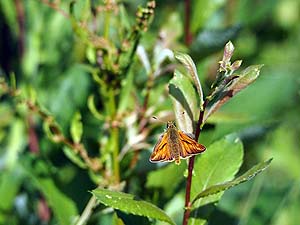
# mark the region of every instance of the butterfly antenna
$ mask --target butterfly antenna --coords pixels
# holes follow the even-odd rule
[[[155,116],[152,116],[152,118],[162,123],[166,123],[165,122]]]

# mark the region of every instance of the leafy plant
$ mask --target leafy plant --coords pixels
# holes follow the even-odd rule
[[[215,224],[214,216],[222,208],[239,207],[231,202],[237,198],[233,193],[251,185],[250,180],[270,165],[274,153],[250,155],[248,139],[243,138],[249,133],[262,132],[265,136],[278,122],[274,115],[266,120],[263,113],[286,101],[280,94],[271,94],[270,82],[278,87],[283,80],[257,81],[263,65],[253,65],[243,68],[241,60],[233,60],[234,46],[230,40],[239,36],[244,24],[234,24],[222,30],[211,30],[208,21],[227,3],[208,1],[195,3],[195,9],[186,1],[186,22],[192,9],[192,24],[186,23],[182,28],[179,13],[161,13],[165,3],[156,6],[155,1],[149,0],[145,5],[135,9],[135,4],[130,2],[109,1],[35,2],[0,2],[1,15],[12,31],[12,40],[23,46],[18,51],[19,56],[11,59],[14,66],[12,71],[1,62],[0,93],[0,138],[1,144],[0,167],[1,171],[0,180],[0,223],[17,224],[24,220],[29,224],[41,223],[50,224],[184,224]],[[163,163],[151,164],[148,159],[161,131],[161,122],[153,119],[153,115],[164,121],[175,120],[178,129],[193,134],[194,138],[208,148],[201,154],[182,161],[180,165]],[[295,134],[287,134],[284,127],[269,136],[271,146],[284,146],[279,137],[285,136],[290,149],[296,149]],[[259,178],[254,180],[253,191],[249,194],[256,200],[261,186]],[[291,157],[285,167],[297,172],[297,163],[295,157]],[[244,64],[250,64],[254,61],[268,63],[268,58],[255,58],[251,61],[247,55]],[[298,89],[291,84],[292,90],[283,87],[283,96],[290,96]],[[234,216],[246,224],[249,211]],[[280,168],[277,162],[284,154],[279,151],[273,164]],[[254,99],[247,106],[247,100],[241,100],[246,94]],[[238,53],[244,50],[240,41],[236,39]],[[225,45],[223,56],[211,54],[220,50]],[[287,196],[298,192],[295,183]],[[21,10],[32,13],[25,17]],[[231,195],[233,200],[221,201]],[[185,47],[181,42],[180,37],[185,38]],[[205,6],[198,12],[201,3]],[[208,13],[198,16],[200,11]],[[254,146],[264,146],[254,142]]]

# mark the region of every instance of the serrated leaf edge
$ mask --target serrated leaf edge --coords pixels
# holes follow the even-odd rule
[[[192,78],[196,87],[200,99],[200,103],[201,111],[203,108],[203,104],[204,102],[203,97],[203,93],[200,81],[198,75],[196,67],[191,57],[187,54],[182,53],[178,52],[174,52],[174,55],[177,60],[185,66]]]
[[[251,179],[260,173],[268,167],[273,159],[272,158],[262,163],[260,163],[254,166],[242,175],[235,179],[234,180],[215,185],[209,187],[201,192],[193,199],[191,203],[192,205],[198,200],[204,197],[215,194],[233,187],[245,182]],[[220,188],[214,191],[210,191],[213,189],[218,187],[220,187]]]
[[[177,225],[175,223],[163,210],[156,206],[146,201],[142,200],[139,201],[142,202],[152,207],[155,207],[156,209],[157,210],[164,214],[166,214],[164,215],[170,219],[168,220],[167,220],[155,217],[156,216],[151,217],[143,214],[137,213],[135,213],[129,210],[125,210],[120,208],[121,207],[114,206],[114,207],[98,199],[96,195],[95,194],[97,191],[97,189],[91,192],[94,196],[95,196],[97,200],[106,206],[116,209],[117,209],[124,212],[135,215],[146,217],[152,219],[157,219],[168,223],[173,225]],[[127,195],[132,200],[134,200],[134,195],[129,194],[121,192],[118,192]]]

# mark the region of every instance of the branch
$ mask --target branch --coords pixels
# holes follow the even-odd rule
[[[193,156],[189,159],[188,170],[188,174],[186,186],[185,204],[185,208],[183,220],[182,224],[185,225],[189,224],[188,223],[188,220],[190,216],[191,208],[190,194],[191,190],[192,177],[194,165],[195,156]],[[195,139],[197,142],[203,125],[203,119],[206,106],[208,102],[207,98],[204,102],[203,106],[203,110],[200,111],[199,117],[196,129],[195,135]]]

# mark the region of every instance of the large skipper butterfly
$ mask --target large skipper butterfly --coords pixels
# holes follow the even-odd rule
[[[206,147],[199,143],[193,139],[192,135],[185,133],[182,131],[178,130],[173,122],[167,122],[167,128],[164,134],[163,133],[155,146],[153,152],[150,157],[150,162],[170,162],[175,160],[175,164],[180,164],[180,159],[189,157],[200,153],[206,150]]]

